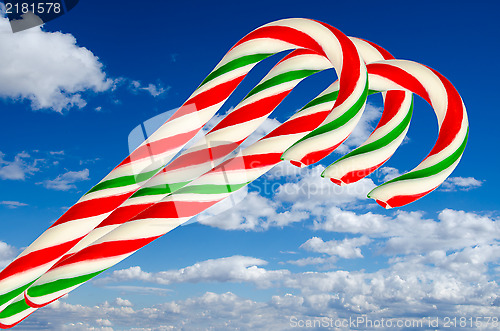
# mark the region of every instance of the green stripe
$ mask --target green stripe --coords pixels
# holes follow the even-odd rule
[[[248,93],[244,100],[253,95],[264,90],[277,85],[298,79],[302,79],[320,71],[321,70],[313,70],[305,69],[303,70],[298,70],[286,72],[273,77],[258,85]]]
[[[338,98],[338,91],[334,91],[334,92],[329,93],[316,98],[311,101],[303,107],[300,111],[304,110],[311,107],[324,103],[334,101]]]
[[[8,306],[2,311],[0,313],[0,319],[2,319],[10,317],[26,310],[30,308],[25,301],[23,297],[19,301],[12,303]]]
[[[176,192],[180,194],[192,193],[197,194],[217,194],[230,193],[235,191],[243,187],[249,183],[249,182],[238,184],[230,184],[218,185],[214,184],[196,185],[187,186],[184,188]]]
[[[85,282],[99,274],[108,269],[107,268],[100,271],[93,273],[76,277],[63,279],[58,280],[40,285],[33,286],[29,288],[27,292],[28,296],[35,297],[40,297],[45,295],[54,293],[61,290],[66,289]]]
[[[171,184],[166,184],[149,187],[139,189],[138,191],[131,196],[131,198],[143,196],[156,195],[164,195],[169,194],[188,184],[190,182],[188,181],[186,182],[177,183]]]
[[[467,127],[467,133],[460,147],[452,154],[445,159],[434,165],[427,168],[408,173],[380,185],[376,188],[374,190],[378,188],[387,184],[404,180],[416,179],[430,176],[435,175],[444,170],[448,168],[455,162],[456,162],[463,153],[465,149],[468,138],[469,129]]]
[[[9,292],[0,295],[0,304],[4,304],[9,301],[13,299],[23,292],[26,289],[32,284],[36,281],[33,281],[21,287],[15,289]]]
[[[376,150],[388,145],[402,134],[406,128],[410,123],[413,111],[413,94],[412,99],[409,111],[401,123],[399,124],[392,130],[386,135],[375,141],[366,145],[360,147],[356,149],[334,162],[332,165],[344,159],[357,155],[362,154]]]
[[[163,166],[148,172],[142,173],[135,175],[124,176],[112,179],[99,183],[89,190],[85,195],[93,192],[111,188],[116,188],[139,183],[149,179],[156,174],[159,170],[163,168]]]
[[[226,73],[239,68],[250,64],[259,62],[264,59],[274,54],[275,53],[264,53],[262,54],[256,54],[244,56],[233,60],[223,65],[209,74],[203,81],[198,88],[202,86],[208,82]]]
[[[350,120],[358,113],[365,103],[367,98],[368,92],[368,80],[366,80],[364,91],[360,97],[352,107],[339,117],[333,121],[317,128],[296,142],[290,147],[287,150],[292,148],[299,143],[312,137],[326,133],[336,129],[346,124]]]

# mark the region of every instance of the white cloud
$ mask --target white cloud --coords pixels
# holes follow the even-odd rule
[[[248,195],[244,196],[239,203],[231,204],[232,208],[221,213],[216,209],[213,210],[213,216],[209,217],[210,213],[205,217],[198,218],[198,222],[202,224],[220,228],[226,230],[236,230],[259,231],[266,230],[272,227],[280,227],[287,226],[293,223],[301,221],[308,218],[307,212],[298,212],[288,211],[278,212],[279,204],[271,200],[260,195],[256,192],[249,192]],[[227,199],[223,203],[227,204],[232,201]]]
[[[48,189],[50,189],[62,191],[66,191],[77,187],[74,183],[87,180],[89,179],[89,169],[84,169],[80,171],[69,171],[56,177],[55,179],[51,180],[46,180],[42,182],[36,184],[41,184]]]
[[[380,247],[382,253],[392,255],[418,253],[426,253],[436,250],[458,250],[476,245],[493,244],[500,235],[500,223],[494,219],[476,214],[446,209],[438,214],[438,221],[432,219],[424,218],[422,212],[406,212],[400,211],[395,213],[395,217],[391,217],[372,213],[358,214],[351,211],[345,211],[333,206],[320,218],[315,219],[313,229],[366,235],[371,238],[382,238],[386,240]]]
[[[462,191],[468,191],[468,190],[480,187],[483,183],[483,181],[478,180],[472,177],[450,177],[440,186],[440,190],[448,192],[461,190]]]
[[[383,182],[385,182],[393,179],[401,175],[401,174],[398,169],[391,167],[383,167],[378,170],[381,174],[383,176],[382,181]]]
[[[17,253],[17,249],[10,245],[4,242],[0,241],[0,268],[4,267],[12,261],[15,257]]]
[[[4,153],[0,152],[0,179],[21,180],[25,180],[27,176],[33,174],[40,170],[36,166],[36,162],[27,162],[31,156],[25,152],[20,152],[15,156],[13,161],[8,161],[4,159],[5,155]]]
[[[331,318],[354,318],[366,314],[370,319],[391,318],[411,318],[417,316],[498,316],[500,307],[492,305],[498,297],[499,286],[494,282],[489,282],[483,278],[465,282],[460,272],[450,272],[413,261],[400,261],[387,268],[371,273],[356,271],[351,272],[342,270],[326,272],[308,272],[283,275],[281,286],[282,295],[272,295],[269,301],[261,302],[243,298],[231,292],[219,293],[207,292],[200,296],[166,302],[148,307],[138,308],[111,305],[107,302],[91,307],[70,304],[63,301],[54,303],[44,309],[44,314],[33,315],[30,321],[31,325],[44,326],[49,320],[54,330],[76,327],[90,329],[104,326],[103,322],[119,329],[125,327],[130,330],[199,329],[257,329],[290,330],[290,318],[294,316],[300,319],[311,319],[327,316]]]
[[[257,231],[266,230],[272,227],[280,227],[289,226],[295,223],[304,221],[312,216],[316,217],[325,214],[332,205],[353,205],[362,201],[367,201],[366,195],[375,185],[371,179],[363,179],[350,185],[340,187],[321,177],[320,173],[325,169],[320,165],[310,169],[305,167],[298,172],[289,172],[284,166],[269,176],[264,176],[258,182],[249,184],[250,190],[248,194],[239,192],[222,202],[196,220],[203,224],[227,230],[238,230]],[[274,179],[285,177],[289,181],[283,184]],[[236,198],[236,203],[231,202],[232,198]],[[211,213],[216,216],[210,217]],[[221,213],[222,209],[227,211]]]
[[[148,93],[154,97],[156,97],[166,92],[171,88],[169,87],[165,88],[161,86],[161,84],[156,85],[151,83],[150,83],[146,86],[142,85],[139,81],[133,80],[132,80],[129,85],[131,90],[135,92],[144,91]]]
[[[92,52],[85,48],[77,45],[76,40],[71,34],[64,34],[60,32],[44,32],[39,26],[17,33],[12,32],[7,18],[0,17],[0,63],[9,64],[0,67],[0,96],[17,100],[28,99],[31,103],[32,109],[51,109],[58,112],[75,107],[82,108],[87,104],[81,93],[88,91],[100,92],[110,89],[113,83],[106,75],[103,70],[103,66]]]
[[[117,297],[115,300],[115,304],[118,306],[128,307],[132,307],[134,305],[129,300],[120,298],[121,297]]]
[[[363,114],[360,120],[351,134],[348,139],[335,150],[336,153],[342,154],[346,154],[352,150],[360,146],[370,135],[375,127],[375,121],[380,119],[382,112],[383,108],[374,105],[370,103],[367,103]]]
[[[28,206],[28,204],[16,201],[0,201],[0,205],[4,205],[8,207],[7,208],[15,209],[16,208],[24,206]]]
[[[308,258],[303,258],[295,260],[290,260],[286,262],[286,263],[299,266],[302,267],[310,265],[326,264],[328,263],[332,264],[338,260],[334,257],[326,257],[328,258],[322,257],[306,257]]]
[[[346,238],[341,241],[331,240],[326,242],[318,237],[314,237],[308,240],[303,244],[300,247],[308,251],[327,254],[331,256],[337,256],[341,258],[349,259],[356,258],[363,258],[360,247],[368,244],[372,241],[368,237],[362,236],[363,237],[351,238]]]
[[[324,167],[320,165],[310,168],[303,168],[300,174],[296,181],[290,181],[280,185],[274,198],[282,203],[293,203],[293,209],[297,209],[309,211],[315,215],[325,206],[340,205],[349,205],[360,201],[367,200],[366,194],[376,186],[371,179],[364,178],[357,182],[349,185],[343,186],[335,185],[328,180],[321,177]]]
[[[145,272],[138,266],[115,271],[111,275],[96,282],[98,284],[113,282],[134,280],[154,283],[166,285],[177,283],[223,282],[248,282],[253,283],[258,287],[266,288],[271,286],[275,282],[279,280],[285,275],[289,274],[289,270],[273,270],[269,271],[259,267],[267,264],[267,261],[251,257],[241,256],[232,256],[227,258],[212,259],[200,262],[188,267],[177,270],[164,271],[153,273]]]

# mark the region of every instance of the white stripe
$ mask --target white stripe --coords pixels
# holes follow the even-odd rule
[[[19,255],[19,257],[23,256],[34,251],[68,242],[86,235],[89,231],[95,227],[111,213],[107,213],[96,216],[78,219],[60,224],[47,229],[44,233]]]

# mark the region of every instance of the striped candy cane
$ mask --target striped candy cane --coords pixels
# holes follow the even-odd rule
[[[221,200],[267,171],[280,161],[280,157],[284,150],[299,138],[314,129],[324,120],[334,104],[335,100],[322,98],[317,104],[314,99],[312,106],[307,106],[265,137],[246,149],[238,156],[226,161],[160,201],[82,250],[56,265],[29,288],[25,295],[27,302],[34,307],[39,307],[60,297],[133,253],[140,248],[171,230]],[[320,97],[335,91],[326,90]]]
[[[412,114],[413,106],[413,98],[412,93],[403,91],[389,91],[384,94],[384,110],[381,118],[377,126],[367,140],[359,147],[336,161],[325,169],[321,176],[328,178],[334,183],[340,185],[356,182],[370,174],[385,163],[394,153],[401,144],[408,130]],[[367,64],[377,61],[383,60],[394,59],[394,57],[384,49],[373,43],[356,38],[351,38],[355,44],[358,50]],[[374,91],[370,89],[370,94]]]
[[[180,189],[102,238],[76,254],[58,264],[35,283],[26,293],[26,300],[34,307],[45,305],[77,287],[84,282],[125,258],[138,249],[226,197],[234,191],[242,187],[267,171],[280,161],[280,154],[294,141],[307,133],[304,128],[311,130],[311,123],[319,124],[326,116],[326,111],[331,108],[338,94],[338,83],[334,83],[324,92],[281,126],[252,146],[244,150],[243,155],[228,161],[208,172],[203,176]],[[172,217],[167,221],[158,217],[164,211]],[[101,256],[105,246],[111,255]],[[130,233],[138,233],[138,236],[131,237]],[[380,55],[374,59],[384,58]],[[114,249],[120,249],[119,254]],[[167,208],[173,209],[168,213]]]
[[[269,115],[275,108],[297,84],[305,78],[321,70],[331,68],[331,63],[324,57],[312,51],[300,49],[292,52],[280,61],[261,81],[235,109],[195,144],[183,152],[160,172],[143,185],[139,190],[116,209],[102,222],[67,253],[61,260],[70,256],[106,234],[175,190],[183,186],[217,165],[248,137]],[[0,328],[12,327],[34,312],[36,308],[29,307],[25,302],[23,293],[0,313]]]
[[[407,90],[419,95],[427,101],[433,108],[436,114],[439,126],[439,135],[434,147],[424,160],[415,168],[409,172],[377,187],[369,193],[368,197],[375,199],[380,205],[386,208],[390,208],[402,206],[414,201],[429,193],[442,184],[455,168],[460,160],[466,145],[468,134],[468,120],[465,106],[459,94],[453,85],[442,75],[436,71],[416,62],[401,60],[388,60],[370,64],[370,86],[375,89],[382,90]]]
[[[353,104],[358,104],[365,94],[356,91],[366,90],[366,67],[360,59],[355,47],[349,39],[337,30],[322,23],[304,19],[288,19],[269,24],[253,31],[234,46],[188,100],[172,117],[107,176],[83,197],[19,256],[0,273],[0,309],[5,308],[12,300],[59,260],[68,251],[117,207],[137,190],[141,184],[158,172],[200,129],[225,101],[250,69],[259,61],[282,50],[297,48],[311,49],[327,57],[338,72],[341,82],[338,101],[336,106],[349,107]]]
[[[79,251],[104,235],[163,198],[219,164],[232,152],[253,132],[257,129],[284,98],[290,93],[293,88],[305,78],[319,71],[331,68],[331,63],[324,57],[313,51],[300,49],[292,52],[277,64],[245,98],[242,102],[237,105],[232,112],[225,117],[203,137],[186,150],[147,182],[143,186],[121,205],[117,208],[102,222],[67,253],[66,257]]]

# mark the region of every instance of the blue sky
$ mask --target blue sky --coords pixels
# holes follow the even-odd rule
[[[417,61],[438,70],[454,84],[466,104],[470,122],[470,137],[464,156],[448,182],[425,198],[397,210],[386,211],[365,198],[367,192],[387,176],[412,169],[428,153],[438,133],[433,109],[418,97],[407,141],[381,171],[343,191],[318,177],[321,169],[342,154],[336,152],[324,161],[300,172],[285,164],[252,185],[240,204],[228,212],[174,230],[55,304],[40,310],[19,326],[19,330],[49,327],[53,329],[95,329],[112,330],[181,328],[192,329],[293,329],[289,318],[312,319],[321,317],[344,318],[366,315],[377,318],[500,316],[500,292],[499,287],[500,231],[497,195],[499,162],[497,128],[500,117],[496,104],[498,84],[498,5],[491,1],[420,1],[412,6],[398,1],[317,2],[313,1],[193,2],[148,1],[128,2],[82,0],[71,12],[38,28],[12,35],[6,20],[0,17],[0,112],[4,125],[0,133],[0,268],[9,262],[129,153],[128,136],[133,128],[156,115],[180,106],[235,42],[255,28],[270,21],[290,17],[308,17],[329,23],[348,35],[370,40],[383,46],[397,58]],[[294,91],[272,117],[281,122],[335,78],[332,70],[311,78]],[[275,57],[257,67],[221,111],[235,104],[279,58]],[[374,128],[382,107],[381,97],[371,97],[364,123]],[[353,148],[366,133],[359,129],[343,148]],[[272,182],[279,190],[263,191]]]

